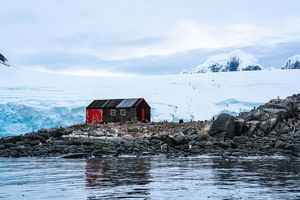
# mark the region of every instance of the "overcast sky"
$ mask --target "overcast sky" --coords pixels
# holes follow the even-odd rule
[[[73,58],[79,55],[104,60],[116,60],[155,55],[165,55],[188,50],[202,48],[217,48],[233,46],[240,46],[252,44],[297,40],[300,33],[300,0],[187,0],[83,0],[79,1],[71,0],[29,0],[23,1],[17,0],[1,1],[0,14],[0,51],[6,54],[13,63],[28,65],[43,65],[47,67],[49,60],[55,60],[68,66],[68,58]]]

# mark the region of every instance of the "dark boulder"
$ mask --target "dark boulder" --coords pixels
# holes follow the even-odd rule
[[[20,136],[12,136],[4,138],[3,137],[3,142],[1,142],[5,144],[6,143],[11,143],[15,144],[20,141],[22,141],[23,137],[24,136],[18,135]]]
[[[181,132],[177,132],[179,133],[175,133],[172,137],[175,142],[175,145],[180,145],[185,144],[189,142],[188,138]]]
[[[295,132],[294,135],[295,138],[300,138],[300,130],[299,130]]]
[[[212,136],[217,136],[222,135],[229,138],[233,138],[235,136],[239,136],[243,133],[246,132],[247,127],[244,121],[242,120],[237,119],[234,117],[228,114],[222,113],[224,114],[220,114],[212,123],[209,131],[209,135]]]
[[[259,107],[259,108],[252,110],[248,112],[244,112],[240,113],[239,118],[241,118],[247,121],[260,121],[265,120],[269,117],[267,115],[266,117],[266,112]]]
[[[184,135],[189,136],[194,135],[198,135],[199,134],[197,129],[193,128],[188,128],[184,130],[183,133]]]
[[[287,153],[294,156],[300,157],[300,144],[287,144],[285,147],[286,153]]]
[[[208,135],[203,135],[205,134],[199,132],[197,129],[193,128],[188,128],[184,130],[182,131],[184,132],[182,132],[185,136],[187,140],[191,141],[198,140],[206,140],[207,138],[208,137],[204,137]]]
[[[300,153],[300,144],[288,144],[287,146],[286,144],[286,149],[290,150],[294,152]]]
[[[72,133],[72,130],[67,128],[63,129],[65,128],[52,128],[54,129],[49,129],[48,132],[50,132],[49,136],[51,137],[58,138],[63,137],[61,136],[67,135]]]
[[[157,138],[158,139],[163,143],[168,144],[170,146],[175,146],[185,144],[189,142],[188,138],[181,132],[179,132],[172,135],[162,135],[158,137]],[[151,139],[151,140],[155,139],[155,138],[157,137]]]
[[[277,149],[284,149],[286,146],[286,142],[282,141],[283,140],[278,140],[275,144],[274,148],[275,147]]]
[[[242,144],[246,144],[249,140],[249,138],[245,136],[236,136],[233,138],[233,142],[238,145]]]
[[[176,141],[173,139],[175,138],[173,138],[168,135],[162,135],[160,136],[153,137],[152,136],[151,141],[156,140],[158,140],[162,142],[163,143],[167,144],[171,146],[175,146],[176,145]]]
[[[278,116],[275,116],[267,120],[260,123],[259,128],[265,132],[266,133],[268,133],[272,131],[279,121],[280,121]]]
[[[234,122],[235,118],[232,116],[228,114],[223,113],[219,115],[212,123],[209,131],[209,135],[214,136],[215,136],[221,133],[228,132],[234,132]]]

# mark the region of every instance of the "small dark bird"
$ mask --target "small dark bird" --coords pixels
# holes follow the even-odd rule
[[[2,54],[0,52],[0,64],[2,64],[6,66],[8,66],[10,65],[6,62],[8,61],[6,57]]]

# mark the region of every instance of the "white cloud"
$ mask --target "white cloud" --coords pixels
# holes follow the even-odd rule
[[[178,22],[175,26],[165,33],[161,33],[158,37],[162,38],[161,42],[147,45],[137,46],[129,47],[131,46],[122,46],[116,47],[112,49],[106,49],[106,51],[95,51],[97,56],[102,59],[123,59],[135,57],[142,57],[152,55],[166,55],[171,54],[182,51],[195,49],[200,48],[217,48],[226,46],[226,42],[221,40],[218,33],[220,30],[216,27],[214,27],[197,23],[194,21],[191,20],[187,21],[182,21]]]
[[[102,59],[123,59],[135,57],[142,57],[152,55],[166,55],[188,50],[191,50],[201,48],[219,48],[250,45],[262,42],[266,42],[270,43],[287,40],[287,38],[292,37],[295,31],[299,34],[300,30],[296,30],[289,24],[283,27],[261,26],[250,24],[235,24],[224,26],[211,26],[206,24],[202,24],[192,20],[184,20],[178,22],[172,29],[172,26],[168,32],[160,34],[159,37],[163,38],[160,43],[141,46],[120,46],[104,51],[95,50],[93,54]]]
[[[180,1],[100,1],[94,0],[87,3],[83,1],[74,2],[70,0],[41,2],[33,0],[29,0],[24,3],[14,0],[5,2],[0,9],[0,24],[4,27],[0,31],[0,42],[5,52],[13,57],[32,56],[39,57],[40,54],[50,54],[54,52],[65,54],[83,54],[88,56],[92,55],[104,60],[116,60],[154,55],[166,55],[188,50],[203,48],[217,48],[249,45],[254,44],[278,42],[299,38],[300,29],[298,25],[300,21],[298,9],[299,1],[273,2],[267,10],[268,3],[257,0],[250,1],[246,3],[241,1],[206,1],[192,0],[187,3]],[[40,62],[46,65],[48,60]]]

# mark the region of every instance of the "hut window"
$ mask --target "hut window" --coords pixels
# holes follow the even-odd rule
[[[126,110],[125,109],[121,109],[120,112],[121,117],[122,116],[126,116]]]
[[[110,111],[111,116],[116,116],[116,110],[115,109],[111,109],[111,113]]]

